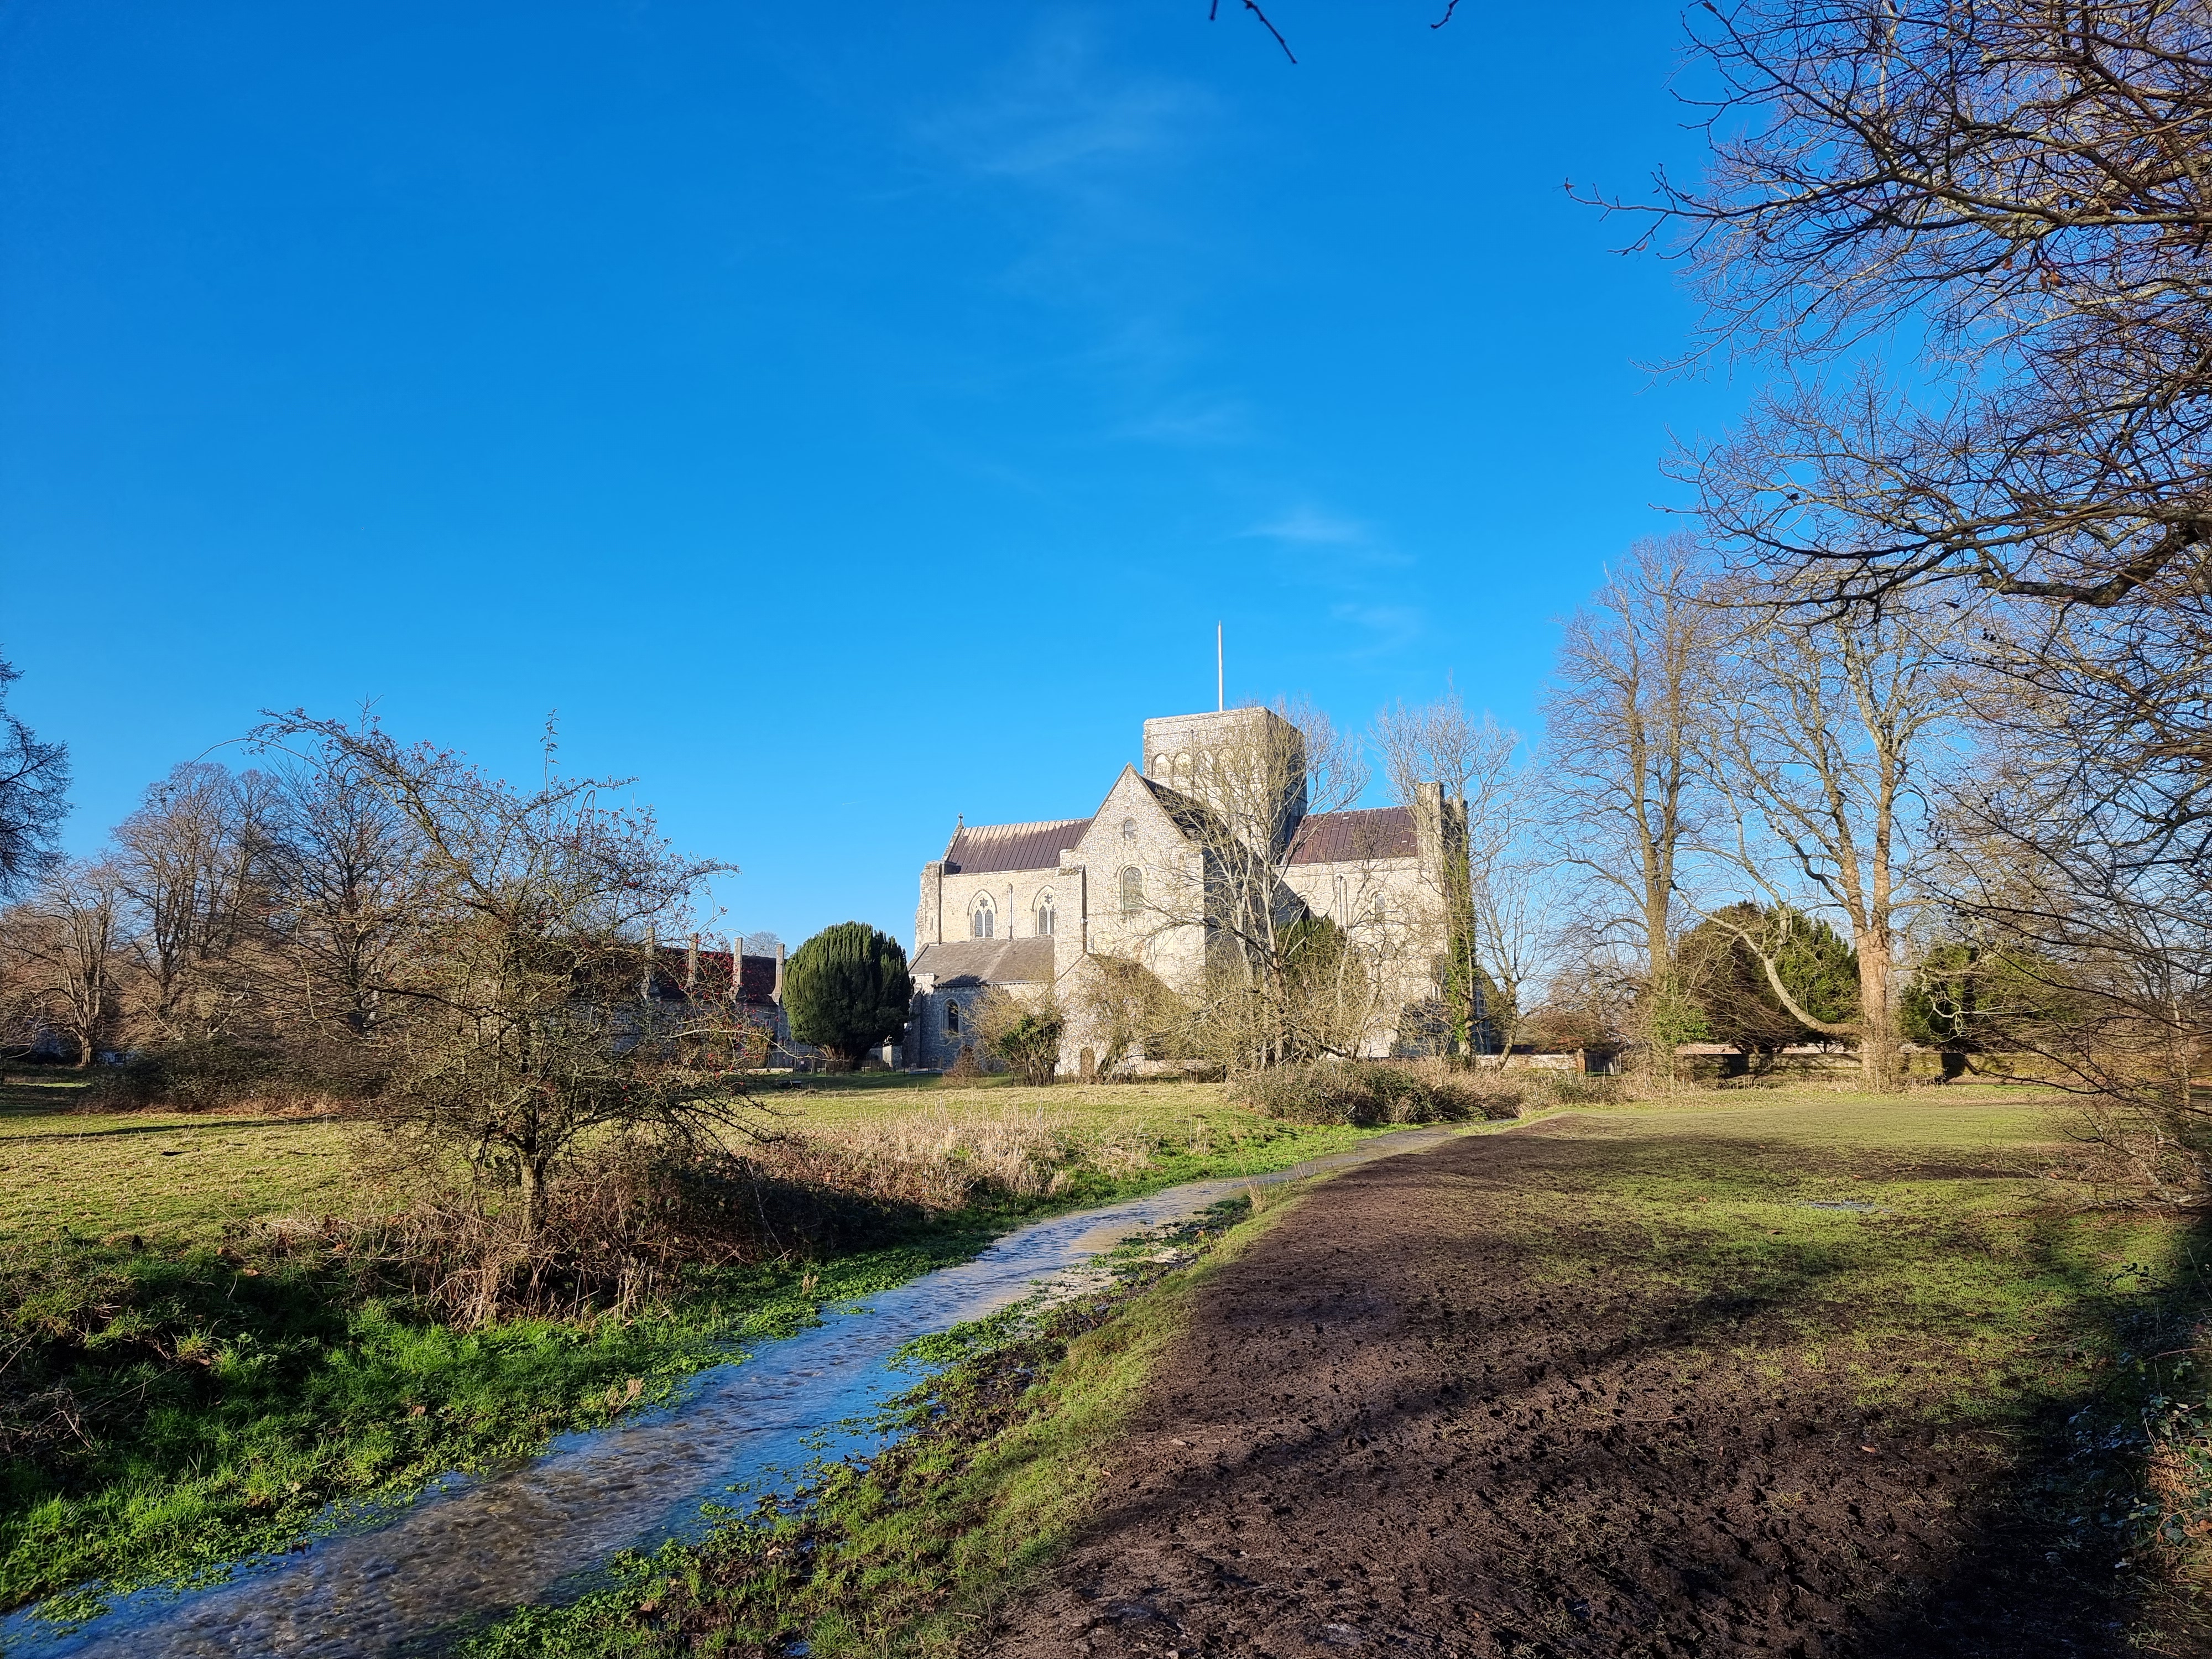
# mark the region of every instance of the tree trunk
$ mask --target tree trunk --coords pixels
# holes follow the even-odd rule
[[[546,1172],[542,1160],[525,1155],[518,1160],[522,1194],[525,1243],[535,1243],[544,1230],[548,1205]]]
[[[1655,899],[1647,881],[1645,918],[1648,957],[1646,1042],[1648,1061],[1653,1084],[1670,1090],[1676,1080],[1676,1061],[1673,1021],[1672,949],[1668,928],[1668,894],[1663,889]]]
[[[1893,1092],[1900,1085],[1900,1054],[1889,994],[1892,963],[1887,945],[1866,939],[1858,946],[1860,1000],[1859,1038],[1863,1088],[1875,1093]]]

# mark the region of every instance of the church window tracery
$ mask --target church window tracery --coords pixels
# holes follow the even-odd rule
[[[995,923],[994,906],[988,894],[978,894],[971,913],[971,936],[977,939],[989,939],[994,937]]]
[[[1121,911],[1125,915],[1133,915],[1141,911],[1144,904],[1144,885],[1142,871],[1134,866],[1128,866],[1121,872],[1120,881]]]
[[[1048,938],[1054,936],[1055,929],[1055,905],[1054,897],[1049,892],[1039,897],[1036,910],[1036,933],[1038,937]]]

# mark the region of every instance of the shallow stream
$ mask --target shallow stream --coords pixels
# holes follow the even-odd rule
[[[0,1650],[12,1659],[198,1659],[202,1656],[374,1659],[439,1653],[489,1619],[521,1602],[557,1601],[583,1587],[617,1552],[701,1534],[711,1522],[708,1504],[746,1508],[758,1497],[793,1488],[813,1462],[874,1451],[882,1437],[861,1425],[918,1379],[890,1362],[905,1342],[985,1316],[1038,1291],[1078,1279],[1096,1259],[1144,1230],[1187,1220],[1246,1187],[1244,1177],[1194,1182],[1117,1204],[1035,1223],[1000,1237],[976,1257],[842,1308],[825,1309],[821,1323],[698,1375],[672,1407],[557,1441],[544,1455],[513,1471],[482,1478],[453,1477],[372,1529],[331,1533],[295,1553],[243,1563],[225,1583],[199,1590],[148,1589],[115,1599],[106,1614],[66,1633],[22,1612],[0,1624]],[[1427,1127],[1375,1137],[1348,1151],[1252,1180],[1268,1184],[1439,1144],[1456,1132]]]

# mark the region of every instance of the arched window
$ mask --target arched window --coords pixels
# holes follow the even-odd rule
[[[961,1030],[960,1007],[958,1002],[948,999],[945,1009],[945,1030],[948,1036],[957,1036]]]
[[[994,906],[989,894],[978,894],[971,911],[971,934],[975,939],[989,939],[994,937],[995,925]]]
[[[1040,896],[1036,904],[1036,931],[1038,937],[1052,937],[1055,930],[1055,907],[1054,896],[1048,892]]]
[[[1152,762],[1152,770],[1155,776],[1164,780],[1172,774],[1172,757],[1165,752],[1155,753]]]
[[[1123,819],[1121,828],[1121,834],[1125,842],[1134,842],[1137,838],[1137,826],[1133,817]]]
[[[1372,924],[1379,927],[1384,925],[1386,921],[1385,907],[1383,898],[1378,895],[1373,902],[1370,914],[1370,919]]]
[[[1144,908],[1144,883],[1141,871],[1133,866],[1121,871],[1120,880],[1121,914],[1131,915],[1139,913]]]

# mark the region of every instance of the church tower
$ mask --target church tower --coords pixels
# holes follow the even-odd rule
[[[1307,763],[1304,738],[1296,727],[1268,708],[1246,708],[1146,720],[1143,727],[1143,775],[1149,781],[1201,801],[1232,823],[1250,844],[1267,846],[1272,853],[1285,846],[1307,812]]]

